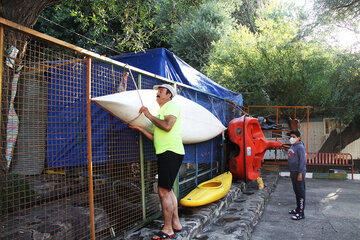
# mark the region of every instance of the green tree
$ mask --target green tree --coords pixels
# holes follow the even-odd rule
[[[208,55],[212,47],[212,43],[217,41],[225,35],[231,28],[233,24],[233,20],[231,17],[231,12],[232,6],[231,1],[225,1],[221,2],[214,0],[210,0],[203,3],[196,12],[190,14],[181,22],[175,27],[175,30],[171,40],[170,39],[171,50],[193,67],[199,70],[207,63]]]
[[[343,32],[350,33],[353,35],[359,34],[360,28],[360,0],[315,0],[313,3],[313,9],[306,26],[302,30],[298,37],[309,37],[319,39],[317,41],[328,42],[341,48],[353,51],[357,51],[360,49],[359,42],[353,42],[352,45],[344,46],[344,44],[341,40],[341,36]]]
[[[319,152],[340,152],[345,146],[359,138],[360,138],[360,53],[354,53],[350,54],[346,52],[338,53],[336,67],[330,76],[330,83],[329,87],[332,91],[331,97],[329,100],[329,105],[334,106],[339,108],[334,114],[334,115],[342,119],[346,124],[346,126],[341,133],[336,131],[332,132],[321,148]]]
[[[155,25],[159,27],[159,31],[155,32],[151,39],[151,47],[154,48],[160,47],[171,48],[170,40],[175,30],[176,25],[186,19],[197,11],[197,9],[201,4],[203,0],[158,0],[158,13],[155,20]]]
[[[267,0],[238,0],[240,1],[235,1],[235,7],[233,12],[232,15],[236,21],[237,24],[242,25],[246,27],[252,32],[254,33],[258,31],[256,27],[255,21],[259,15],[258,10],[264,7],[269,1]]]
[[[315,3],[315,7],[322,18],[325,18],[330,21],[338,21],[336,22],[347,20],[355,20],[359,18],[360,12],[360,0],[315,0],[314,3]]]
[[[43,11],[35,27],[36,30],[43,32],[76,45],[96,52],[100,54],[114,55],[125,52],[142,51],[149,48],[166,47],[170,46],[168,42],[173,31],[173,26],[179,22],[188,12],[193,11],[200,1],[196,0],[168,0],[150,1],[146,0],[126,1],[113,0],[109,1],[79,0],[63,0],[60,4],[48,8]]]
[[[330,87],[332,90],[331,98],[330,101],[332,106],[345,107],[345,109],[341,114],[343,119],[347,122],[349,122],[354,119],[358,119],[360,116],[360,53],[352,53],[342,52],[337,55],[337,63],[336,67],[330,76]]]
[[[140,0],[130,1],[125,1],[113,0],[107,1],[85,0],[64,0],[58,6],[47,9],[42,14],[43,18],[40,18],[36,28],[37,29],[46,33],[52,33],[54,37],[62,37],[67,40],[71,40],[73,44],[95,51],[101,54],[114,54],[114,51],[104,48],[104,46],[115,49],[119,52],[124,52],[144,50],[149,46],[150,38],[160,28],[154,25],[154,20],[157,14],[157,1]],[[80,37],[74,33],[79,33],[87,38]],[[60,25],[65,27],[60,31]],[[57,23],[55,27],[55,32],[53,23]]]
[[[218,41],[210,57],[209,63],[204,69],[211,78],[218,79],[219,83],[232,90],[245,93],[244,101],[248,105],[254,104],[285,105],[321,105],[324,98],[328,98],[329,94],[326,83],[333,65],[333,59],[331,51],[323,47],[311,42],[299,41],[294,41],[298,31],[298,26],[294,21],[266,19],[260,19],[256,22],[259,33],[255,34],[251,32],[244,26],[240,26],[233,30],[229,36]]]

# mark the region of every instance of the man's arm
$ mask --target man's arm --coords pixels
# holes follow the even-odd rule
[[[135,126],[129,125],[130,128],[136,130],[137,130],[144,134],[149,140],[153,141],[154,139],[154,138],[153,134],[150,133],[146,130],[139,126],[133,125]]]
[[[140,108],[139,112],[144,114],[151,122],[159,128],[165,131],[170,131],[175,123],[177,118],[175,116],[171,115],[166,115],[164,118],[164,120],[162,120],[152,115],[149,111],[145,106],[144,106]]]

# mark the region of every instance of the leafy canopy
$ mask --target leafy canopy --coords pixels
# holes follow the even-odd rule
[[[173,26],[179,22],[182,16],[186,16],[188,12],[194,11],[194,7],[198,5],[201,0],[137,0],[131,1],[111,0],[107,1],[97,0],[63,0],[59,5],[50,7],[46,9],[42,12],[38,22],[35,26],[35,29],[79,46],[95,51],[100,54],[105,54],[112,55],[124,52],[141,51],[149,48],[162,47],[168,47],[168,42],[173,31]]]
[[[284,14],[278,10],[283,8],[276,2],[263,11],[263,17],[256,20],[256,27],[259,33],[254,33],[244,26],[238,26],[232,30],[228,36],[222,38],[215,44],[208,65],[202,68],[210,77],[231,90],[244,93],[244,100],[246,105],[256,104],[275,105],[320,105],[330,96],[327,82],[333,68],[333,51],[310,41],[295,41],[301,24],[292,14]]]
[[[171,39],[170,40],[171,50],[193,67],[199,70],[207,63],[208,55],[212,47],[212,43],[217,41],[227,34],[233,23],[231,16],[231,1],[222,1],[210,0],[204,2],[197,11],[189,15],[182,21],[175,25],[175,29]]]

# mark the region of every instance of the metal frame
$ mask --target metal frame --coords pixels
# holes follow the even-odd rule
[[[276,108],[276,124],[278,124],[279,118],[279,108],[287,108],[294,109],[294,118],[296,118],[296,110],[299,109],[306,109],[307,111],[307,126],[306,145],[306,153],[308,152],[309,128],[309,120],[310,108],[312,108],[312,106],[275,106],[257,105],[250,105],[252,106],[248,106],[248,113],[250,116],[250,109],[253,108]],[[286,130],[278,130],[281,131],[288,131]],[[277,141],[277,137],[276,135],[276,139]],[[276,158],[275,161],[276,163]]]
[[[0,18],[0,87],[0,97],[1,99],[2,89],[3,56],[4,27],[17,31],[40,40],[48,42],[51,45],[57,46],[74,52],[84,56],[86,58],[77,61],[83,61],[87,63],[86,74],[86,111],[87,159],[89,198],[90,222],[91,239],[95,239],[95,220],[94,213],[95,209],[94,196],[94,185],[92,143],[91,109],[91,100],[92,92],[91,88],[92,72],[92,63],[96,60],[136,72],[138,73],[138,85],[141,89],[141,77],[146,76],[170,83],[174,84],[176,89],[179,86],[195,91],[195,95],[197,99],[197,93],[202,93],[220,100],[223,108],[221,120],[225,126],[226,103],[231,103],[230,101],[216,95],[207,93],[181,83],[171,81],[165,78],[114,60],[65,42],[25,27],[2,18]],[[145,174],[144,149],[142,136],[139,137],[141,179],[141,203],[143,210],[142,214],[143,224],[153,219],[153,216],[146,216],[145,181]],[[195,180],[197,185],[197,177],[210,173],[209,175],[212,177],[214,155],[213,150],[213,142],[211,142],[211,170],[199,173],[198,172],[198,161],[196,158],[196,175]],[[175,191],[178,197],[179,195],[179,187],[183,182],[179,183],[179,179],[178,177],[175,186]],[[223,147],[221,149],[221,167],[223,168],[224,164]],[[240,106],[233,105],[236,109]],[[1,107],[0,105],[0,119],[1,117]],[[198,150],[195,146],[197,155]],[[143,226],[140,223],[138,227]]]

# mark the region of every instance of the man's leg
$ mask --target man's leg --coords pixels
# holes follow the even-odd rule
[[[178,202],[176,197],[173,191],[170,192],[174,208],[172,219],[172,228],[177,230],[181,230],[182,228],[182,226],[179,219],[178,212]]]
[[[165,233],[169,235],[173,234],[174,233],[172,227],[172,221],[174,213],[174,205],[172,197],[173,192],[167,189],[159,187],[158,190],[161,202],[164,219],[164,226],[162,230]]]

